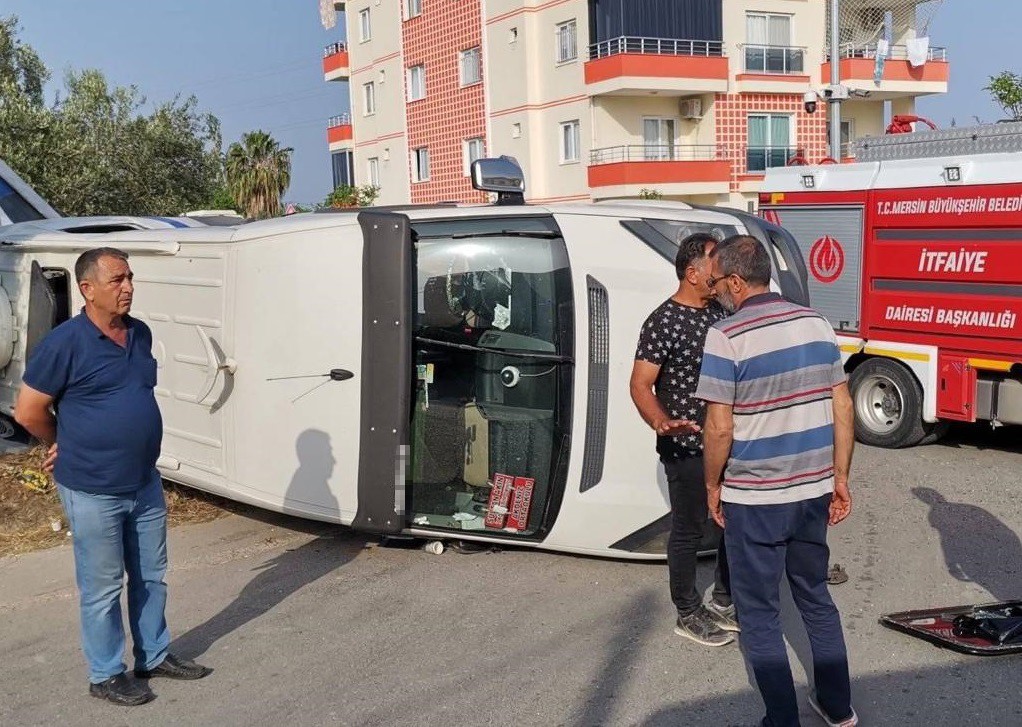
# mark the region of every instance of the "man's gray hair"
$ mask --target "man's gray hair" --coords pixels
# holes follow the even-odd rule
[[[81,254],[78,258],[75,264],[75,275],[76,279],[79,284],[86,279],[93,278],[99,261],[103,257],[112,257],[127,261],[129,256],[126,252],[112,247],[101,247],[88,250]]]
[[[771,261],[768,252],[759,240],[749,235],[735,235],[726,239],[715,247],[712,255],[717,258],[721,273],[724,277],[735,274],[751,285],[769,286],[771,279]]]

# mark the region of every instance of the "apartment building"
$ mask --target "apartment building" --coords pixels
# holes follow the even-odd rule
[[[822,88],[830,79],[826,0],[334,0],[335,10],[344,13],[349,37],[328,48],[323,61],[325,79],[350,83],[351,115],[333,119],[327,133],[335,169],[349,169],[356,183],[380,186],[379,204],[480,200],[467,178],[470,161],[480,156],[506,154],[516,157],[526,173],[526,198],[534,203],[634,197],[650,189],[669,199],[752,208],[765,170],[800,158],[816,162],[829,156],[827,104],[808,114],[802,101],[806,90]],[[918,96],[946,92],[950,70],[945,50],[917,40],[916,0],[842,0],[841,83],[866,94],[842,103],[841,157],[858,136],[882,133],[891,114],[913,114]]]

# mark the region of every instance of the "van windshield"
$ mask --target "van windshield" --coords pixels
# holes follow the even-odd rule
[[[412,412],[412,462],[409,472],[410,526],[535,536],[549,523],[564,487],[559,465],[570,426],[570,398],[572,387],[573,319],[571,281],[565,245],[551,217],[442,221],[415,224],[417,296],[414,333],[414,400]]]

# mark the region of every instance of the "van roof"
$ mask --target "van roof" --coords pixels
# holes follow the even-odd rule
[[[174,254],[181,243],[220,243],[253,241],[282,234],[358,225],[358,210],[328,214],[304,213],[254,222],[209,226],[193,220],[172,219],[179,224],[169,224],[166,218],[121,217],[85,218],[58,218],[18,223],[0,227],[0,243],[17,243],[20,249],[40,249],[83,250],[103,244],[118,247],[127,251],[158,251]],[[553,214],[640,218],[674,219],[717,224],[734,224],[739,210],[717,209],[695,209],[683,203],[653,203],[626,200],[611,202],[545,205],[499,206],[492,205],[417,207],[400,211],[413,220],[548,215]],[[121,224],[127,229],[115,229]]]

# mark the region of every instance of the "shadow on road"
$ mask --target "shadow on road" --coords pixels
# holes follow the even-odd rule
[[[618,617],[607,622],[619,625],[608,643],[598,677],[581,713],[573,721],[577,727],[588,727],[613,724],[611,719],[616,696],[623,691],[635,666],[635,661],[641,650],[639,642],[655,627],[654,618],[660,613],[656,605],[663,595],[651,590],[639,594],[624,608],[620,610]]]
[[[1017,680],[1018,660],[1010,657],[976,657],[970,660],[933,668],[912,669],[852,678],[853,703],[863,725],[905,725],[933,727],[960,727],[964,725],[982,725],[986,727],[1016,727],[1022,723],[1022,703],[1018,697]],[[639,724],[643,727],[754,727],[759,724],[763,711],[759,696],[750,691],[676,703],[658,711]],[[797,684],[802,724],[808,727],[823,724],[807,703],[808,687]],[[892,635],[892,648],[908,636]]]
[[[1001,426],[994,428],[987,422],[977,422],[975,423],[956,423],[952,424],[946,435],[937,442],[935,446],[959,449],[963,447],[973,447],[981,451],[988,450],[1022,453],[1022,427],[1014,425]]]
[[[366,545],[365,537],[334,525],[292,518],[285,522],[279,514],[251,512],[247,515],[319,536],[297,548],[288,550],[257,567],[258,573],[228,606],[204,623],[193,628],[176,639],[173,646],[175,651],[189,658],[195,658],[206,652],[217,641],[270,611],[291,595],[354,559]],[[339,511],[339,506],[330,489],[329,483],[336,464],[329,437],[325,432],[310,429],[301,433],[296,440],[296,451],[299,464],[288,487],[287,497],[291,500],[316,504],[328,510]]]
[[[985,589],[998,601],[1022,598],[1022,542],[1017,534],[999,519],[985,509],[967,503],[949,501],[938,491],[929,487],[913,487],[912,492],[915,497],[929,506],[928,522],[939,534],[943,553],[949,573],[959,581],[975,583]]]

